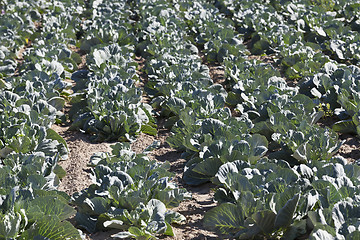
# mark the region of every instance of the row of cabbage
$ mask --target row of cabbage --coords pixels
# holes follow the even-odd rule
[[[157,133],[155,121],[151,114],[153,108],[142,101],[142,91],[138,85],[139,76],[136,71],[138,65],[135,60],[135,45],[137,38],[134,34],[134,14],[129,5],[124,2],[96,1],[89,1],[85,15],[86,19],[82,24],[80,50],[87,54],[86,61],[87,69],[75,72],[71,77],[76,83],[75,93],[72,97],[72,109],[69,116],[73,121],[72,128],[82,130],[93,135],[94,141],[134,141],[137,135],[141,132],[153,135]]]
[[[184,152],[183,156],[189,160],[184,170],[184,180],[189,184],[200,184],[211,180],[222,186],[218,200],[233,202],[213,209],[205,218],[206,225],[245,239],[258,235],[273,237],[284,234],[295,238],[306,233],[315,238],[343,237],[357,234],[357,222],[352,215],[345,215],[342,211],[353,211],[357,205],[357,197],[353,203],[346,198],[357,194],[357,173],[342,174],[341,168],[349,169],[344,160],[332,157],[341,145],[334,130],[314,125],[324,113],[315,109],[320,102],[329,103],[341,120],[334,129],[346,132],[357,132],[357,90],[358,68],[354,66],[346,67],[332,62],[314,42],[318,37],[300,33],[278,35],[253,26],[273,24],[270,13],[283,8],[269,4],[249,4],[242,2],[215,3],[204,1],[165,1],[120,3],[104,1],[65,3],[56,2],[45,7],[52,14],[43,14],[44,10],[31,9],[22,18],[44,19],[41,31],[20,31],[25,36],[16,36],[17,29],[24,28],[23,20],[13,26],[14,31],[2,30],[15,40],[33,46],[24,52],[24,62],[19,69],[21,87],[33,97],[38,95],[31,92],[30,84],[22,82],[24,75],[35,81],[36,90],[45,80],[44,88],[57,89],[57,94],[49,94],[44,102],[35,99],[35,103],[44,103],[49,109],[51,120],[45,119],[45,132],[40,139],[61,140],[49,127],[54,120],[67,120],[58,112],[65,102],[59,96],[68,85],[60,79],[70,77],[76,82],[75,93],[72,97],[73,107],[69,115],[74,121],[73,128],[93,134],[95,141],[133,141],[140,131],[156,135],[151,106],[141,103],[141,90],[135,86],[137,78],[134,54],[142,55],[146,60],[145,69],[148,79],[144,89],[152,99],[151,105],[156,109],[159,116],[166,117],[166,126],[172,129],[173,134],[168,140],[170,145]],[[100,230],[105,225],[123,230],[131,226],[113,209],[127,205],[118,202],[113,189],[109,190],[109,180],[119,185],[116,191],[126,193],[130,180],[139,178],[126,172],[117,173],[117,168],[103,161],[100,168],[107,173],[97,174],[94,169],[95,183],[76,203],[83,207],[77,218],[88,231]],[[268,163],[269,169],[263,171],[264,176],[274,171],[272,161],[295,174],[258,179],[250,188],[243,179],[240,187],[226,178],[216,180],[227,162],[251,163],[232,171],[251,179],[258,173],[247,174],[249,168],[260,169],[260,165]],[[251,36],[250,51],[255,54],[271,50],[279,55],[287,78],[304,77],[304,83],[298,88],[289,87],[272,66],[248,60],[242,38]],[[138,224],[119,236],[148,236],[161,232],[170,233],[168,223],[153,221],[151,214],[147,218],[152,220],[146,224],[137,218]],[[223,64],[227,76],[225,89],[211,80],[208,69],[199,57],[198,46],[208,61],[217,61]],[[307,51],[283,55],[269,39],[259,39],[264,32],[270,36],[293,36],[288,42],[299,42],[294,48],[284,41],[283,49],[296,49],[299,45]],[[4,40],[2,77],[15,74],[14,46]],[[32,132],[22,130],[2,151],[6,156],[18,146],[28,150],[28,136],[37,136]],[[327,191],[321,192],[317,178],[313,180],[306,166],[317,172],[317,161],[322,167],[322,160],[328,161],[335,173],[321,174]],[[31,104],[15,98],[9,112],[34,118]],[[88,70],[75,71],[81,60],[79,55],[70,51],[64,42],[79,46],[84,53],[88,53],[87,62]],[[242,209],[235,206],[249,200],[246,191],[252,192],[261,208]],[[301,188],[301,194],[290,193],[286,196],[284,186],[293,185],[296,190],[305,183],[306,188]],[[13,98],[11,80],[2,81],[3,88],[8,88],[6,99]],[[234,106],[240,117],[233,117],[227,105]],[[3,15],[17,11],[15,6],[4,8]],[[305,10],[315,4],[306,2],[297,6]],[[263,192],[255,190],[271,180],[275,183],[268,184]],[[339,176],[347,180],[339,184],[331,178]],[[290,165],[278,160],[262,159],[267,152],[270,159],[285,159]],[[226,209],[238,215],[227,219]],[[134,209],[132,204],[128,210],[136,214],[142,209]],[[289,23],[277,24],[284,29],[293,25]],[[323,198],[336,194],[334,198],[325,203]],[[336,211],[340,208],[339,218],[328,213]],[[300,69],[306,69],[304,74],[293,74]],[[295,7],[288,2],[286,12]],[[64,172],[53,164],[55,172]],[[88,20],[83,21],[78,17],[80,13]],[[36,2],[30,2],[28,6],[38,6]],[[309,202],[303,209],[304,198]],[[272,203],[280,198],[278,206]],[[321,63],[310,69],[314,62]],[[346,9],[350,15],[352,5]],[[311,181],[303,180],[305,174]],[[270,191],[271,199],[265,198]],[[147,200],[144,205],[151,209]],[[223,224],[231,227],[222,229]],[[10,142],[5,136],[3,142]],[[322,218],[324,210],[327,216]]]
[[[117,234],[111,236],[117,238],[153,239],[160,235],[164,235],[175,236],[171,224],[175,223],[179,225],[184,224],[186,220],[185,216],[168,209],[178,206],[181,201],[192,197],[185,189],[180,188],[171,180],[175,175],[169,171],[171,166],[167,161],[161,163],[154,160],[150,160],[145,154],[152,149],[150,147],[141,154],[137,154],[131,150],[129,143],[118,143],[112,146],[112,153],[98,153],[92,156],[89,165],[93,167],[92,175],[93,183],[86,189],[74,194],[72,198],[73,202],[77,205],[77,213],[75,217],[78,227],[85,229],[91,233],[113,229],[120,230]]]
[[[107,16],[97,17],[96,2],[72,1],[42,1],[0,1],[1,14],[0,83],[0,109],[1,117],[0,148],[0,213],[2,221],[0,225],[0,239],[84,239],[83,234],[66,220],[75,214],[78,226],[91,232],[107,228],[113,228],[127,231],[116,237],[140,237],[153,238],[159,234],[173,235],[171,223],[184,223],[184,216],[166,209],[175,206],[184,198],[188,198],[189,194],[184,190],[178,188],[172,181],[168,163],[159,164],[149,160],[145,155],[137,155],[126,146],[117,146],[118,156],[113,156],[110,162],[93,163],[94,184],[80,194],[70,197],[65,193],[57,190],[61,179],[67,173],[57,164],[68,157],[66,142],[51,128],[54,123],[66,122],[69,116],[62,113],[66,99],[72,99],[74,107],[69,114],[75,120],[72,128],[86,131],[94,135],[94,140],[101,141],[107,140],[130,141],[141,131],[156,135],[156,129],[151,114],[151,107],[141,103],[142,97],[141,90],[135,86],[138,77],[135,71],[137,65],[134,60],[134,46],[131,41],[115,39],[106,41],[100,31],[95,31],[96,25],[106,21]],[[88,70],[79,70],[83,53],[88,53],[87,66]],[[115,31],[119,34],[126,24],[120,24]],[[75,88],[69,83],[70,77],[77,81]],[[79,211],[75,211],[71,205],[77,205]],[[81,47],[81,51],[73,51],[77,46]],[[109,9],[104,2],[102,10]],[[94,32],[102,37],[93,38]],[[89,20],[84,23],[83,16]],[[89,37],[84,36],[85,30]]]
[[[230,18],[234,20],[238,32],[243,32],[245,37],[251,37],[249,44],[251,52],[258,52],[257,46],[263,46],[262,52],[271,52],[275,59],[275,63],[287,78],[295,78],[299,83],[299,93],[318,99],[320,104],[331,113],[335,115],[337,122],[333,127],[334,130],[345,133],[357,133],[358,121],[357,87],[359,54],[359,4],[355,1],[288,1],[281,5],[274,2],[247,2],[241,3],[230,1],[216,1],[215,5]],[[237,83],[242,76],[236,73],[248,67],[246,63],[240,63],[234,68],[233,59],[224,62],[225,70],[237,84],[235,88],[241,87]],[[234,82],[229,82],[228,88],[234,87]],[[236,88],[235,93],[242,94]],[[229,104],[238,104],[235,100]]]
[[[328,60],[326,55],[340,63],[350,62],[356,64],[359,60],[359,6],[357,1],[344,1],[340,0],[336,1],[316,1],[306,0],[277,2],[271,1],[244,1],[240,2],[234,1],[220,1],[215,2],[216,6],[236,23],[237,31],[244,33],[246,37],[252,37],[249,43],[252,53],[258,54],[265,53],[273,53],[280,57],[281,63],[285,69],[285,75],[290,78],[296,78],[303,77],[317,73],[320,69]]]
[[[227,185],[213,177],[218,176],[221,165],[238,160],[248,162],[259,168],[257,161],[277,163],[282,160],[265,160],[261,158],[268,152],[269,159],[284,159],[292,165],[285,165],[297,175],[297,166],[310,166],[313,172],[318,170],[312,165],[325,159],[332,168],[347,165],[343,159],[332,158],[341,145],[335,132],[328,128],[321,128],[314,124],[325,114],[316,108],[319,104],[328,103],[343,121],[335,125],[351,132],[356,131],[356,108],[356,88],[357,68],[337,65],[324,52],[340,62],[341,54],[335,49],[333,40],[320,39],[321,30],[314,28],[317,33],[303,33],[301,27],[309,28],[311,18],[305,18],[305,24],[302,20],[303,15],[297,16],[300,20],[295,19],[300,28],[296,30],[291,23],[296,16],[281,17],[280,13],[287,15],[286,10],[296,15],[295,8],[302,7],[307,15],[309,10],[320,11],[316,4],[308,2],[285,5],[287,9],[269,4],[230,3],[224,11],[222,4],[204,1],[178,2],[162,1],[144,2],[140,1],[116,6],[122,14],[126,13],[127,19],[131,19],[132,31],[136,40],[135,52],[146,59],[145,69],[148,79],[144,89],[152,100],[151,105],[156,109],[159,116],[166,118],[166,126],[172,129],[173,135],[167,140],[170,145],[184,152],[183,156],[188,159],[184,172],[184,182],[197,185],[211,180],[225,187],[225,191],[231,191],[233,183]],[[285,236],[293,238],[310,233],[313,238],[327,239],[331,236],[341,238],[350,234],[356,235],[357,222],[349,215],[343,215],[344,221],[340,221],[334,216],[320,218],[324,208],[328,212],[336,212],[337,203],[344,201],[344,211],[351,211],[358,205],[349,201],[348,196],[357,195],[356,177],[342,185],[325,176],[336,177],[330,174],[322,177],[328,190],[321,192],[317,184],[311,182],[297,196],[293,191],[285,198],[283,176],[274,177],[274,184],[261,194],[251,188],[262,208],[234,211],[241,215],[243,211],[249,211],[240,218],[221,218],[225,208],[233,212],[234,202],[239,203],[239,196],[226,198],[233,203],[218,206],[205,217],[206,225],[224,232],[234,232],[237,237],[247,239],[259,234],[269,237]],[[89,48],[86,44],[101,46],[102,42],[113,42],[129,44],[132,40],[129,25],[121,21],[121,30],[112,24],[113,20],[107,21],[100,20],[105,31],[90,32],[82,49],[94,55],[88,62],[89,67],[94,62],[99,69],[103,63],[112,61],[110,54],[116,54],[115,46],[99,49]],[[300,88],[288,86],[278,70],[271,66],[246,59],[247,51],[242,41],[242,37],[251,39],[249,46],[253,54],[274,52],[279,58],[287,78],[305,78]],[[223,64],[227,77],[225,84],[228,93],[220,84],[214,84],[210,77],[208,68],[202,63],[197,47],[204,53],[207,61],[216,61]],[[87,120],[83,129],[91,133],[106,128],[104,136],[109,136],[117,128],[105,119],[95,130],[90,126],[95,122]],[[103,14],[109,18],[115,9],[110,3],[100,4],[93,2],[93,7],[100,19]],[[286,183],[297,189],[306,179],[294,177]],[[341,98],[333,94],[339,92],[341,84],[355,90],[349,95],[344,90]],[[330,54],[319,44],[320,40],[331,46],[330,50],[337,52],[338,59]],[[276,207],[263,198],[268,192],[272,193],[271,201],[283,198]],[[335,201],[328,204],[321,199],[332,194],[338,195]],[[234,106],[240,117],[233,117],[227,105]],[[99,109],[95,102],[92,114],[97,115]],[[350,59],[356,63],[356,47]],[[344,185],[354,190],[342,192]],[[353,5],[346,8],[350,17]],[[309,202],[304,209],[303,199]],[[342,104],[347,104],[345,109],[338,107]],[[308,189],[315,197],[310,199]],[[111,140],[101,136],[98,140]],[[274,34],[274,29],[284,33]],[[122,69],[128,69],[126,61]],[[332,12],[325,15],[336,17]],[[122,48],[122,55],[128,51]],[[264,184],[270,180],[263,178]],[[95,22],[94,29],[99,29]],[[129,135],[136,135],[138,130]],[[127,135],[125,140],[132,140]],[[222,228],[223,224],[231,227]],[[218,8],[227,15],[221,14]]]
[[[71,77],[76,83],[71,101],[72,105],[69,116],[73,121],[71,128],[81,130],[93,135],[93,140],[99,142],[108,141],[134,142],[139,132],[156,135],[157,131],[155,120],[152,114],[153,108],[144,102],[142,89],[138,86],[139,82],[139,76],[137,72],[138,65],[135,60],[135,56],[138,39],[136,32],[136,14],[131,5],[121,1],[90,1],[86,7],[86,19],[83,23],[81,40],[79,46],[83,53],[87,53],[86,62],[87,68],[74,72]],[[161,234],[173,236],[172,223],[183,224],[186,218],[178,213],[167,209],[178,206],[182,200],[190,198],[190,194],[184,189],[179,188],[171,179],[175,176],[169,170],[170,166],[168,162],[160,163],[148,159],[146,153],[136,154],[130,149],[129,144],[118,144],[113,146],[113,154],[101,153],[93,156],[89,164],[93,167],[92,176],[94,184],[79,193],[74,194],[72,199],[78,210],[75,219],[79,227],[92,233],[101,230],[116,229],[120,232],[111,237],[120,238],[152,239]]]
[[[233,21],[219,11],[210,1],[177,2],[156,1],[149,3],[138,2],[142,38],[138,49],[146,61],[146,70],[149,79],[144,88],[152,100],[151,105],[159,111],[159,115],[167,118],[167,126],[172,128],[172,134],[167,141],[171,146],[183,151],[183,155],[188,161],[185,167],[183,179],[186,183],[197,185],[211,180],[222,187],[216,198],[221,204],[205,215],[205,225],[212,229],[216,228],[224,233],[233,233],[237,238],[248,239],[257,236],[291,239],[306,235],[314,239],[322,239],[354,237],[358,234],[356,215],[346,214],[358,208],[358,177],[355,170],[345,173],[343,169],[358,169],[340,157],[333,157],[342,144],[334,130],[320,127],[316,124],[325,114],[318,106],[330,102],[326,99],[343,84],[354,90],[357,77],[357,67],[341,65],[332,60],[318,48],[316,52],[307,47],[313,42],[308,41],[305,48],[324,61],[312,60],[321,63],[303,75],[284,74],[289,78],[304,77],[303,83],[300,87],[289,87],[279,71],[272,66],[247,59],[247,52],[241,40],[250,30],[238,28],[246,21]],[[194,44],[200,48],[208,60],[222,63],[226,73],[226,92],[222,86],[211,82],[207,67],[202,64]],[[336,108],[343,102],[349,110],[337,109],[338,115],[348,119],[353,112],[356,96],[356,89],[342,101],[339,94],[334,100]],[[265,4],[235,3],[249,13],[245,18],[248,22],[252,12],[259,13],[250,19],[264,24],[277,24],[261,16],[271,16],[265,11],[250,11],[252,5],[261,8]],[[264,44],[255,34],[265,33],[274,36],[278,36],[262,29],[251,36],[250,51],[259,55],[255,48]],[[219,179],[222,169],[228,166],[229,162],[245,165],[230,170]],[[228,105],[236,107],[238,118],[231,115]],[[327,167],[335,170],[320,174],[318,168]],[[286,56],[279,55],[286,69],[290,69],[284,63]],[[347,179],[340,183],[335,182],[336,177]],[[341,78],[340,83],[334,84],[335,76]],[[286,186],[290,186],[291,191],[286,191]],[[340,125],[349,124],[350,119]],[[315,78],[315,84],[308,83]],[[289,53],[292,58],[298,55]],[[262,158],[266,153],[269,158]],[[312,7],[313,3],[304,6]],[[300,63],[294,58],[294,63]],[[232,178],[232,171],[236,177]]]
[[[273,75],[280,76],[279,72],[265,65],[255,65],[243,60],[234,63],[232,59],[224,62],[229,88],[232,89],[228,103],[236,107],[242,113],[248,114],[254,124],[253,130],[264,135],[281,144],[281,150],[268,154],[269,158],[284,159],[293,166],[291,170],[301,177],[293,182],[286,180],[288,186],[312,186],[307,189],[298,189],[294,191],[302,195],[292,194],[282,209],[274,207],[274,194],[284,193],[281,187],[273,185],[272,179],[266,180],[268,173],[260,171],[265,178],[255,184],[265,187],[264,193],[256,195],[262,206],[269,206],[257,212],[251,207],[254,211],[249,214],[245,207],[238,211],[240,216],[233,218],[238,226],[233,229],[221,229],[224,223],[229,223],[229,219],[223,222],[214,223],[220,214],[215,209],[205,217],[206,224],[212,227],[218,224],[220,231],[230,231],[240,238],[247,239],[259,234],[271,237],[281,236],[285,239],[293,239],[302,234],[309,235],[309,229],[313,229],[309,237],[315,239],[331,239],[358,238],[358,221],[356,216],[347,214],[358,210],[358,202],[351,199],[358,196],[357,190],[348,195],[340,192],[343,185],[337,185],[333,180],[341,176],[330,172],[323,174],[318,169],[325,167],[335,168],[335,166],[346,169],[354,168],[341,158],[330,158],[341,145],[337,140],[337,136],[332,129],[322,129],[313,125],[324,113],[314,111],[317,104],[326,106],[337,120],[333,127],[336,131],[357,134],[358,112],[357,107],[359,68],[354,65],[344,66],[339,49],[332,49],[338,56],[330,55],[326,46],[334,47],[334,42],[340,42],[339,38],[347,38],[349,46],[346,59],[348,64],[357,63],[356,49],[358,41],[351,42],[349,36],[356,38],[359,33],[355,26],[357,20],[356,3],[338,1],[331,5],[332,9],[316,7],[320,2],[303,2],[299,3],[287,2],[278,13],[287,15],[285,8],[289,11],[300,8],[305,11],[299,18],[305,17],[307,31],[295,31],[298,38],[307,49],[316,52],[317,59],[308,59],[297,52],[291,56],[292,60],[283,53],[289,49],[299,49],[294,44],[284,39],[293,35],[289,31],[273,33],[286,25],[290,26],[297,11],[293,11],[290,18],[276,17],[282,21],[287,20],[285,25],[267,18],[278,14],[267,15],[262,13],[275,13],[271,9],[281,7],[270,4],[244,4],[234,3],[237,7],[232,18],[236,20],[240,16],[246,19],[244,15],[254,13],[251,18],[252,24],[244,24],[243,19],[236,24],[239,32],[247,28],[246,33],[252,35],[250,46],[251,51],[258,44],[262,45],[266,41],[266,48],[274,50],[274,55],[280,59],[277,63],[288,78],[299,78],[299,89],[292,89],[282,85],[281,89],[272,90],[271,84],[262,87]],[[324,192],[314,199],[317,205],[304,210],[303,197],[309,194],[308,190],[320,192],[316,181],[310,180],[310,184],[303,184],[303,164],[297,165],[303,162],[317,173],[318,180],[324,181],[326,185],[331,182],[326,189],[335,187],[338,198],[325,204],[321,198],[332,195]],[[220,181],[224,188],[217,198],[221,201],[229,192],[246,190],[234,183],[230,179]],[[316,9],[318,15],[328,16],[331,21],[338,21],[331,26],[327,21],[320,22],[313,28],[309,22],[319,18],[307,18],[309,14],[313,16]],[[251,182],[254,177],[248,175],[250,170],[241,168],[228,170],[238,172]],[[350,35],[345,34],[331,35],[337,25],[343,26]],[[322,39],[313,32],[325,26],[326,35]],[[233,204],[218,206],[225,211],[234,211]],[[353,189],[357,189],[357,176],[348,185]],[[231,198],[235,197],[237,205],[242,195],[237,192]],[[256,29],[256,22],[270,27]],[[345,171],[344,177],[352,178],[353,174]],[[271,204],[264,198],[267,194],[271,195]],[[292,220],[284,216],[284,211],[288,217],[294,212]],[[253,11],[254,6],[265,10]],[[314,217],[313,209],[316,209],[317,221]],[[276,37],[278,42],[265,37]],[[299,161],[295,166],[292,157]],[[290,153],[291,157],[282,155],[286,152]],[[323,210],[328,213],[321,216]],[[301,74],[294,75],[291,71]],[[289,58],[293,64],[288,64]],[[282,175],[279,170],[276,175]],[[220,182],[215,177],[214,182]],[[251,191],[258,192],[253,187]],[[262,37],[259,41],[257,34]],[[219,170],[217,177],[222,174]],[[329,158],[329,162],[322,161]],[[303,222],[306,217],[308,222]],[[294,94],[293,90],[299,91]]]
[[[53,36],[63,36],[54,34],[52,18],[61,18],[62,8],[67,7],[71,16],[76,16],[79,12],[69,2],[56,5],[42,1],[1,1],[1,23],[0,52],[1,58],[0,79],[1,83],[0,100],[0,114],[1,118],[0,147],[1,156],[0,163],[0,214],[2,220],[0,224],[0,239],[43,239],[47,238],[56,239],[64,238],[81,239],[79,231],[65,220],[76,212],[69,204],[70,198],[67,194],[57,191],[60,179],[65,176],[65,171],[58,165],[59,161],[67,158],[68,150],[65,142],[51,127],[54,122],[62,118],[61,111],[65,102],[61,95],[69,87],[63,80],[66,63],[71,60],[67,50],[62,47],[62,39],[55,41]],[[39,31],[39,22],[43,22],[41,31]],[[25,49],[31,42],[33,46]]]

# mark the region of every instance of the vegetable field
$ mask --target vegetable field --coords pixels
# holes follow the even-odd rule
[[[0,239],[34,239],[38,240],[89,239],[270,239],[301,240],[360,239],[360,3],[356,0],[242,0],[126,0],[0,0]]]

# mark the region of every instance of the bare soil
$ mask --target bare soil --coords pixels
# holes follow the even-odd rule
[[[358,159],[360,159],[360,140],[358,136],[347,134],[340,133],[339,136],[339,140],[344,141],[337,154],[335,154],[344,157],[348,162],[352,162]],[[321,118],[317,124],[322,127],[327,127],[332,128],[333,124],[339,121],[337,117],[333,116],[329,116],[327,117]]]
[[[142,56],[137,56],[136,55],[135,60],[138,64],[138,66],[136,72],[138,75],[140,79],[141,80],[136,82],[136,86],[140,88],[143,88],[148,81],[148,77],[144,69],[145,67],[146,58],[145,60]],[[140,102],[146,103],[150,103],[151,101],[151,100],[147,94],[143,90],[142,101]]]
[[[204,53],[200,51],[199,52],[199,56],[202,61],[202,64],[206,65],[209,69],[209,74],[211,79],[213,80],[214,84],[224,84],[226,76],[225,77],[225,73],[224,66],[223,66],[218,62],[208,62]]]
[[[69,44],[68,46],[69,50],[70,50],[78,54],[79,54],[80,58],[81,58],[81,62],[78,65],[78,70],[88,69],[87,68],[86,61],[87,53],[74,45]]]
[[[353,135],[347,134],[341,134],[339,138],[341,140],[345,140],[345,141],[338,151],[338,155],[339,155],[345,158],[350,162],[360,159],[360,141],[359,137]]]
[[[274,66],[276,62],[275,59],[276,61],[275,55],[249,55],[248,58],[249,60],[253,60],[254,59],[260,61],[264,63],[270,64]]]
[[[101,143],[95,144],[89,141],[90,136],[81,132],[69,131],[67,127],[63,126],[53,125],[53,129],[57,132],[64,138],[67,143],[69,151],[69,155],[68,159],[59,163],[64,169],[68,174],[63,178],[59,187],[59,190],[65,192],[70,195],[74,193],[82,190],[88,187],[92,183],[89,176],[90,170],[88,166],[89,160],[92,155],[97,152],[111,152],[110,143]]]

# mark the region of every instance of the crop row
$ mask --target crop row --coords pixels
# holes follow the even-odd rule
[[[1,210],[0,239],[37,239],[55,236],[63,236],[60,238],[81,238],[78,230],[65,220],[76,212],[73,208],[68,205],[70,198],[67,194],[57,191],[60,180],[65,175],[65,171],[58,165],[59,161],[67,158],[68,151],[65,141],[54,131],[50,127],[56,120],[61,118],[61,111],[66,100],[60,95],[69,87],[63,80],[65,68],[59,61],[64,63],[70,59],[71,51],[67,50],[65,46],[60,44],[54,45],[50,36],[54,36],[52,30],[51,13],[62,11],[51,4],[41,4],[34,1],[13,3],[1,1],[1,31],[0,44],[1,72],[0,111],[1,115],[0,148],[1,154],[0,169],[1,173],[0,182],[0,205]],[[42,16],[47,19],[47,24],[43,24],[43,31],[39,31],[39,22]],[[25,49],[24,46],[29,46],[35,39],[39,39],[34,47]],[[45,59],[44,54],[49,52],[49,57]],[[20,60],[23,56],[23,64],[20,65]]]
[[[332,158],[342,144],[333,129],[319,127],[316,123],[326,114],[318,106],[327,105],[339,117],[334,129],[345,128],[347,132],[356,132],[356,111],[347,109],[341,104],[356,105],[356,90],[349,94],[347,89],[356,89],[359,67],[341,65],[330,58],[323,46],[316,46],[315,40],[306,38],[314,30],[308,29],[309,33],[298,31],[298,45],[312,45],[304,48],[311,54],[296,59],[298,53],[289,53],[288,57],[280,51],[296,48],[293,42],[283,42],[281,48],[268,39],[258,39],[260,33],[278,37],[264,28],[256,30],[255,23],[279,25],[275,22],[264,18],[275,7],[239,2],[249,20],[252,13],[259,13],[251,17],[254,23],[232,21],[220,13],[217,8],[205,1],[179,3],[161,3],[163,8],[159,10],[159,4],[144,4],[143,26],[155,26],[157,31],[147,28],[145,41],[146,47],[143,56],[147,58],[147,71],[149,79],[144,88],[152,98],[153,107],[161,110],[160,114],[168,117],[173,135],[166,140],[171,146],[183,151],[183,155],[187,160],[183,178],[186,183],[197,185],[211,180],[222,187],[216,198],[221,204],[205,215],[204,222],[208,228],[216,228],[223,233],[233,233],[237,238],[246,239],[261,235],[271,238],[281,237],[292,239],[308,234],[314,239],[340,238],[358,235],[355,227],[348,228],[354,220],[354,215],[349,215],[358,205],[349,198],[357,195],[357,176],[351,184],[352,174],[339,170],[346,179],[345,185],[335,183],[340,176],[329,172],[322,174],[316,169],[327,166],[331,169],[358,167],[350,165],[341,157]],[[241,31],[244,37],[250,37],[250,51],[256,54],[263,45],[272,46],[281,61],[281,69],[287,78],[301,78],[299,87],[289,87],[279,71],[272,66],[249,61],[245,55],[246,51],[240,39]],[[225,92],[221,85],[211,83],[206,76],[201,76],[201,84],[198,83],[198,75],[193,63],[186,65],[192,58],[199,59],[192,43],[202,49],[208,61],[215,59],[222,64],[226,73]],[[229,169],[222,181],[217,180],[223,168],[228,168],[228,161],[242,165]],[[320,7],[304,2],[307,12],[321,11]],[[240,116],[235,118],[226,106],[236,106]],[[304,175],[304,168],[317,172],[315,178]],[[264,171],[257,172],[258,178],[247,172],[252,168],[261,170],[264,165]],[[291,179],[280,173],[288,171],[297,176]],[[283,160],[287,161],[283,169],[275,170],[277,165],[282,165]],[[262,7],[263,11],[252,11],[251,6]],[[339,197],[334,202],[330,188]],[[290,57],[297,66],[286,64]],[[304,70],[303,74],[292,75],[298,69]],[[346,190],[341,189],[354,187],[354,193]],[[268,158],[262,158],[267,152],[270,147]],[[292,36],[287,31],[281,36]],[[339,219],[339,208],[344,210]],[[237,14],[242,14],[239,9],[234,7]],[[318,13],[335,15],[337,9],[332,13]],[[341,101],[343,93],[348,97]],[[246,183],[254,178],[255,183]],[[153,10],[152,18],[147,15]],[[236,48],[234,56],[231,47]],[[290,2],[287,9],[294,6]],[[232,178],[231,171],[237,176]],[[352,32],[356,37],[359,32]]]
[[[0,51],[1,63],[1,145],[2,169],[6,173],[1,183],[3,197],[2,214],[18,224],[4,224],[4,238],[30,234],[45,236],[41,231],[43,223],[27,212],[45,196],[64,203],[70,199],[55,189],[64,172],[57,164],[58,159],[66,157],[66,143],[50,127],[55,122],[72,121],[71,129],[84,131],[92,135],[93,141],[134,141],[139,132],[157,135],[156,117],[165,118],[165,126],[173,133],[167,140],[170,146],[179,150],[187,161],[184,170],[183,181],[188,184],[197,185],[211,181],[219,186],[214,199],[220,204],[204,215],[204,226],[242,239],[259,237],[293,239],[304,236],[314,239],[344,239],[358,236],[359,186],[359,167],[339,156],[333,157],[344,142],[339,141],[337,132],[359,134],[359,86],[360,70],[357,66],[359,58],[359,5],[354,1],[290,1],[280,5],[274,2],[252,1],[137,1],[119,2],[106,0],[44,3],[37,1],[24,3],[19,7],[9,3],[0,5],[5,19]],[[118,233],[116,237],[150,238],[160,233],[172,235],[170,222],[181,222],[182,216],[165,209],[179,204],[188,194],[169,181],[165,166],[148,160],[131,152],[127,145],[114,145],[113,155],[99,155],[93,170],[94,184],[84,191],[73,196],[72,201],[79,208],[76,217],[79,226],[91,232],[108,228],[114,228],[129,231]],[[211,79],[208,63],[218,63],[225,72],[225,82],[217,83]],[[143,86],[139,85],[136,56],[141,56],[145,60]],[[332,128],[319,126],[317,122],[330,114],[336,121]],[[266,54],[271,57],[273,65],[250,59],[249,54],[257,55]],[[56,219],[56,224],[69,224],[63,221],[74,212],[70,211],[64,217],[44,211],[43,214]],[[72,107],[68,115],[61,113],[65,103],[64,98],[70,99]],[[34,164],[31,159],[41,162],[38,170],[21,170]],[[84,54],[86,54],[86,69],[77,69]],[[69,77],[75,82],[74,93],[69,94]],[[145,92],[150,99],[148,104],[142,97]],[[29,190],[33,195],[22,195]],[[22,56],[22,63],[15,61]]]
[[[166,208],[176,206],[182,198],[188,198],[189,194],[183,189],[179,189],[171,180],[172,174],[167,163],[160,164],[149,160],[145,154],[137,155],[126,145],[114,145],[114,156],[108,157],[109,162],[92,159],[94,184],[83,192],[71,197],[57,190],[60,180],[66,173],[57,162],[67,159],[68,151],[65,141],[50,127],[55,123],[66,122],[70,115],[74,120],[73,128],[83,130],[92,134],[97,141],[111,140],[130,141],[140,131],[156,134],[150,106],[141,103],[141,90],[134,85],[137,79],[135,71],[137,65],[133,59],[132,47],[128,45],[106,44],[90,51],[91,44],[84,39],[79,43],[78,39],[83,33],[84,29],[88,28],[87,34],[91,34],[91,25],[95,23],[82,21],[82,17],[92,15],[88,3],[81,1],[74,2],[56,1],[49,3],[41,1],[30,1],[22,2],[2,1],[0,5],[2,26],[1,47],[1,81],[0,106],[1,117],[0,148],[1,157],[0,204],[1,208],[0,239],[83,239],[84,235],[66,220],[75,214],[78,228],[93,232],[106,227],[129,231],[119,233],[117,237],[141,237],[151,238],[158,234],[174,235],[170,223],[176,222],[181,225],[185,217]],[[87,68],[92,72],[77,69],[82,63],[81,50],[89,53]],[[71,99],[74,107],[68,116],[63,113],[65,102]],[[76,82],[76,86],[73,90],[70,78],[76,79],[77,75],[82,82]],[[101,22],[106,20],[106,16],[102,16]],[[77,45],[82,48],[77,52]],[[78,210],[73,209],[74,204]]]

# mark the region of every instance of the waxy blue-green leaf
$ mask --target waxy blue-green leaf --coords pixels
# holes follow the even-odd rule
[[[274,224],[275,228],[285,228],[289,226],[292,222],[294,217],[295,209],[296,211],[297,206],[300,196],[300,194],[296,194],[292,199],[288,200],[284,206],[280,209],[276,216],[275,222]]]
[[[12,211],[9,212],[4,214],[1,214],[2,221],[0,224],[0,238],[6,239],[15,238],[17,237],[20,230],[20,227],[22,219],[21,213],[20,215],[19,213]]]
[[[322,196],[322,198],[320,198],[321,203],[323,207],[327,208],[331,206],[342,199],[343,198],[340,193],[332,183],[324,180],[317,180],[313,182],[312,185]]]
[[[235,233],[244,228],[244,219],[245,217],[241,206],[235,204],[229,203],[224,203],[212,209],[205,213],[203,223],[206,228],[211,229],[215,229],[223,233]]]
[[[277,221],[276,220],[278,215],[274,215],[276,214],[269,210],[263,210],[265,211],[261,211],[254,213],[251,217],[251,219],[254,221],[255,225],[254,227],[259,228],[260,232],[263,233],[268,234],[274,231],[274,228]]]
[[[61,221],[65,220],[77,212],[71,207],[67,204],[62,201],[62,199],[59,200],[58,198],[50,195],[50,196],[37,197],[29,203],[29,207],[26,210],[28,214],[30,220],[38,220],[42,218],[44,216],[52,216],[57,218]]]
[[[219,167],[222,165],[222,161],[220,159],[216,158],[208,158],[198,163],[191,171],[201,174],[208,177],[209,179],[215,175],[218,171]]]
[[[77,212],[74,219],[75,219],[77,223],[77,227],[83,229],[84,229],[89,232],[92,233],[96,232],[97,217],[92,217],[89,215],[78,212]]]
[[[233,162],[225,163],[219,167],[218,171],[215,176],[214,179],[220,183],[225,183],[228,174],[233,173],[237,173],[241,170],[245,168],[250,167],[250,164],[246,162],[242,161],[235,161]]]
[[[337,239],[334,236],[325,230],[321,229],[317,229],[317,230],[313,232],[309,238],[311,240],[332,240]]]
[[[50,239],[59,240],[63,239],[76,240],[81,240],[82,238],[79,232],[70,222],[66,221],[61,221],[55,216],[44,216],[38,220],[35,226],[27,230],[21,234],[20,239]]]
[[[333,130],[337,132],[343,133],[347,133],[352,134],[357,133],[356,130],[356,126],[353,121],[354,120],[343,120],[335,123],[334,124],[332,127]]]

